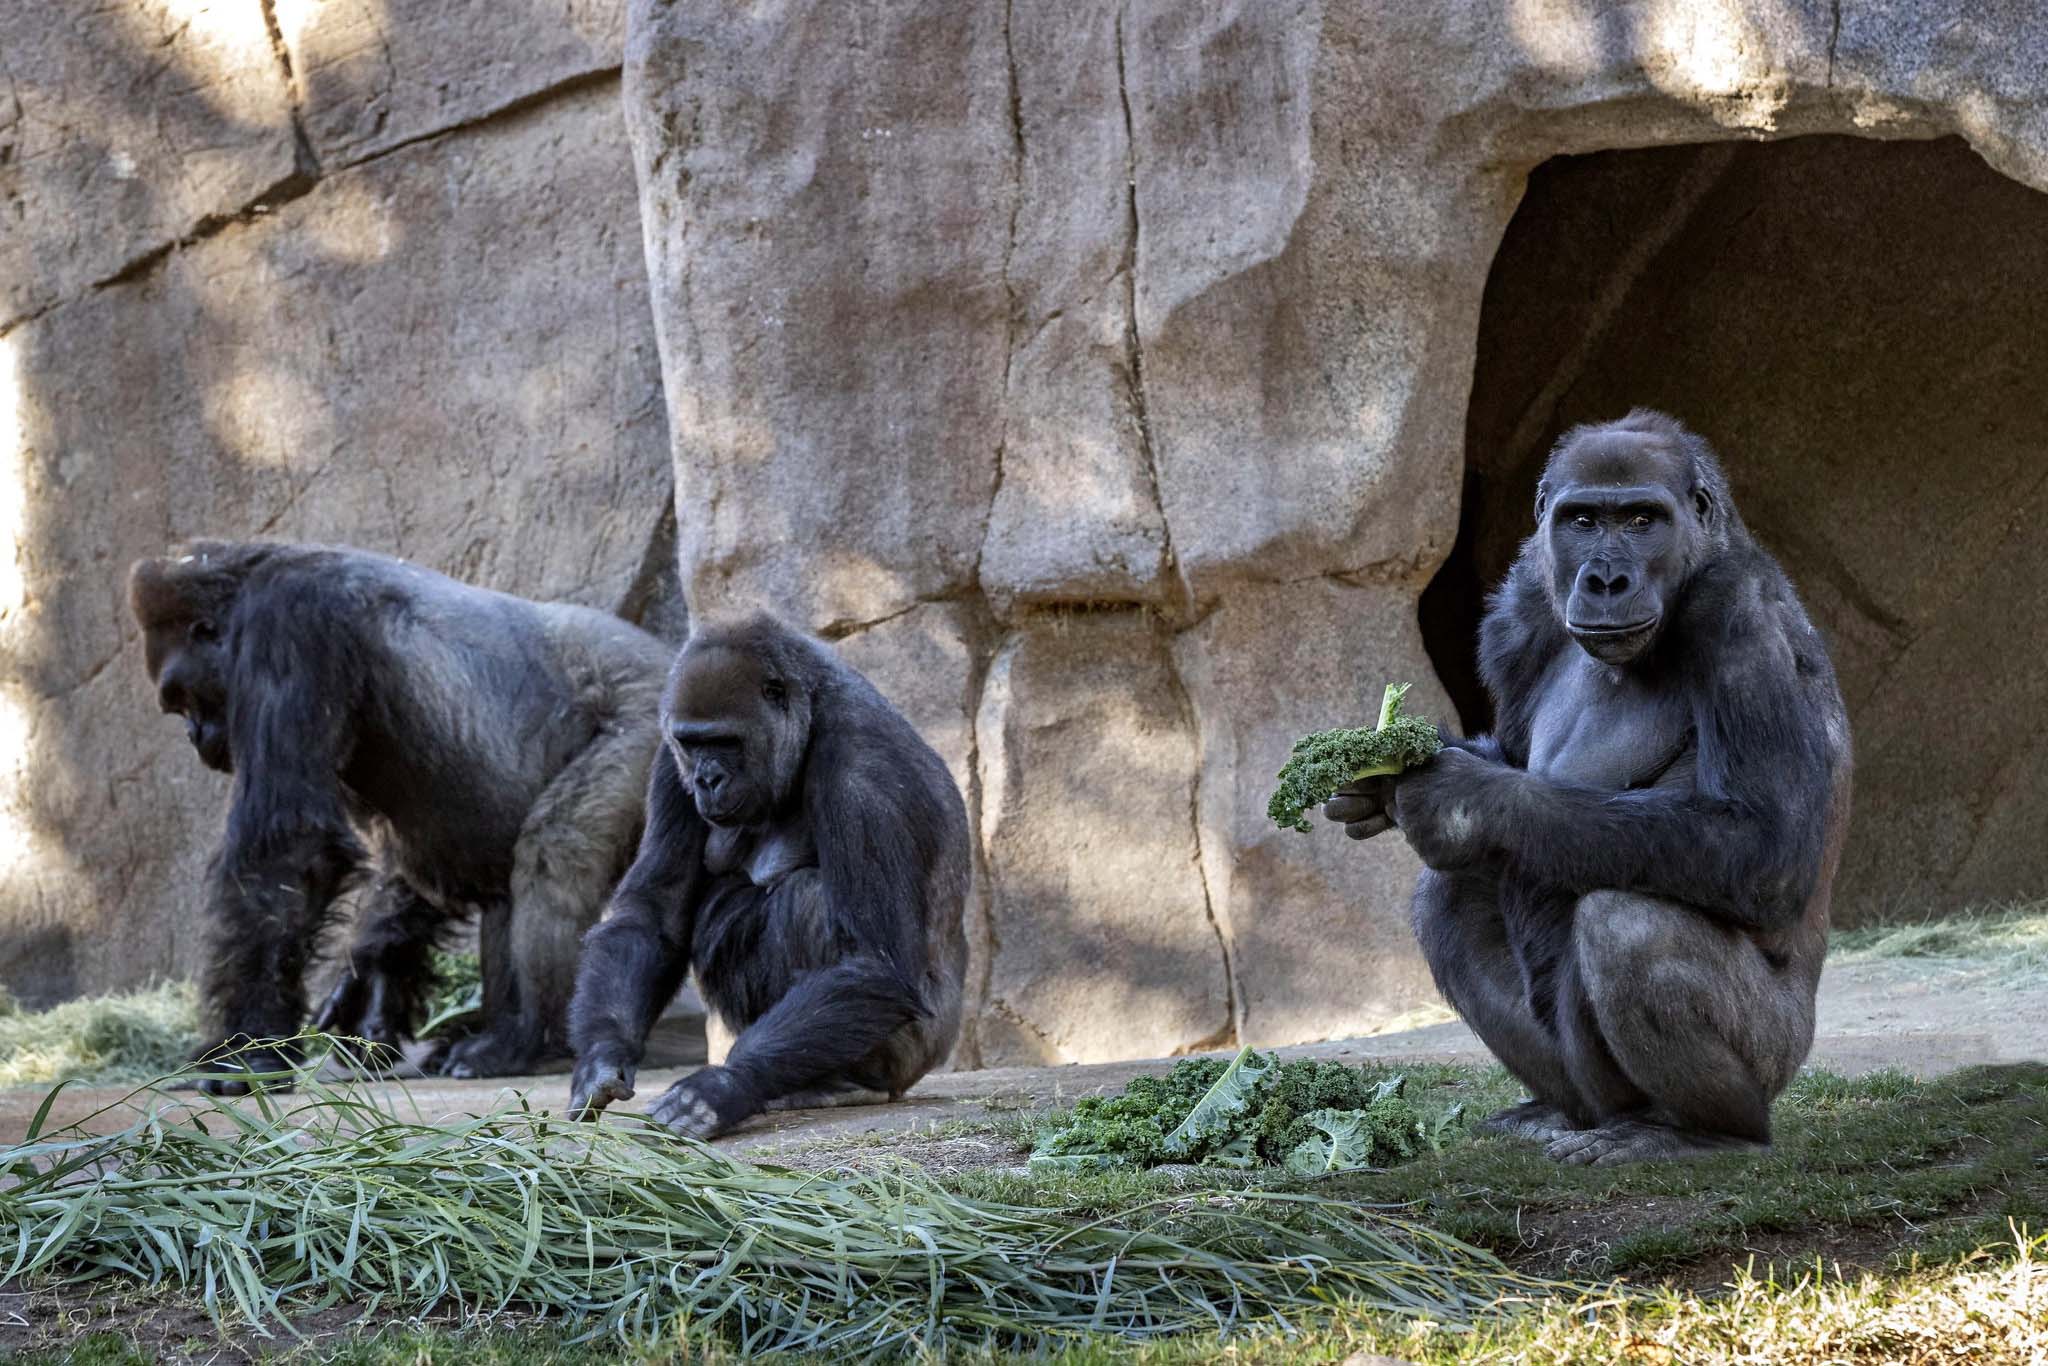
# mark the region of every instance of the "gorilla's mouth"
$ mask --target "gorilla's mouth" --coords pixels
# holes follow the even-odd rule
[[[223,773],[232,773],[232,764],[226,726],[221,719],[202,715],[188,715],[184,718],[189,742],[204,765]]]
[[[748,802],[743,798],[713,804],[700,797],[697,803],[700,816],[713,826],[728,827],[752,823],[742,819],[747,813]]]
[[[1634,657],[1648,642],[1660,623],[1661,617],[1653,616],[1638,622],[1620,625],[1585,626],[1567,623],[1567,628],[1576,643],[1589,654],[1604,663],[1622,663]]]

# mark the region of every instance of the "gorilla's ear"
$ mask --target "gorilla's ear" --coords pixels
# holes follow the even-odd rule
[[[1534,507],[1535,520],[1539,523],[1543,520],[1551,494],[1547,479],[1539,479],[1536,489]]]
[[[1703,481],[1697,481],[1692,489],[1692,497],[1696,513],[1702,525],[1711,528],[1718,523],[1718,505],[1710,490]]]

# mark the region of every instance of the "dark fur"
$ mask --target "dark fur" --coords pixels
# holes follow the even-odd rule
[[[1617,1161],[1768,1143],[1768,1108],[1811,1046],[1814,995],[1825,947],[1830,892],[1848,813],[1851,769],[1847,720],[1826,650],[1779,565],[1750,538],[1708,445],[1666,416],[1639,410],[1620,422],[1572,430],[1554,450],[1538,495],[1538,527],[1491,603],[1481,631],[1481,673],[1496,706],[1496,733],[1462,742],[1381,790],[1333,800],[1330,813],[1362,835],[1384,827],[1383,805],[1428,866],[1414,897],[1415,931],[1442,992],[1536,1098],[1495,1120],[1497,1128],[1553,1139],[1552,1155],[1572,1161]],[[1561,531],[1554,508],[1628,483],[1664,488],[1677,512],[1667,537],[1644,536],[1663,556],[1635,557],[1625,535]],[[1570,612],[1626,618],[1661,603],[1652,641],[1623,662],[1604,662],[1565,628]],[[1558,546],[1587,546],[1583,563],[1561,562]]]
[[[223,1045],[291,1036],[305,1021],[304,973],[336,895],[366,871],[376,877],[341,980],[316,1024],[393,1046],[417,1024],[431,944],[455,917],[481,907],[486,1016],[481,1032],[449,1049],[443,1065],[455,1076],[519,1071],[566,1047],[564,1016],[579,934],[597,915],[638,834],[643,779],[657,743],[656,701],[668,651],[655,639],[604,613],[562,604],[538,604],[466,585],[398,560],[340,547],[201,541],[133,566],[129,596],[164,710],[182,713],[202,760],[235,776],[226,833],[211,874],[211,950],[203,988]],[[286,1065],[277,1049],[254,1054],[257,1071]],[[238,1091],[241,1081],[212,1077],[208,1089]]]
[[[678,1082],[650,1108],[656,1118],[681,1132],[708,1138],[773,1105],[819,1101],[848,1090],[898,1095],[948,1055],[958,1034],[966,953],[962,915],[969,883],[971,848],[964,803],[943,761],[871,684],[827,647],[765,617],[696,633],[678,658],[662,710],[669,743],[650,780],[644,841],[603,922],[587,936],[570,1019],[577,1060],[571,1112],[586,1116],[631,1093],[646,1033],[691,970],[711,1010],[737,1037],[727,1058]]]

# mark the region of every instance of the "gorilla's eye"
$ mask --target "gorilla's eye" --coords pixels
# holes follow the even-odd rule
[[[1595,520],[1590,515],[1580,514],[1572,517],[1572,524],[1574,528],[1584,531],[1589,531],[1595,529]]]
[[[774,705],[779,706],[783,705],[787,698],[786,686],[778,679],[767,679],[762,685],[761,693],[764,699]]]
[[[189,637],[193,642],[203,644],[212,643],[219,638],[218,626],[212,620],[202,618],[192,622],[189,629]]]
[[[1629,519],[1628,528],[1633,531],[1645,531],[1652,525],[1652,518],[1646,514],[1638,513]]]

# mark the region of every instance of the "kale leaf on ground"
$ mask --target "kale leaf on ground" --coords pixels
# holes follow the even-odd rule
[[[1362,1068],[1326,1061],[1285,1061],[1247,1048],[1229,1063],[1213,1058],[1182,1059],[1165,1077],[1137,1077],[1120,1094],[1082,1099],[1062,1122],[1043,1133],[1030,1161],[1039,1170],[1117,1166],[1148,1167],[1170,1162],[1237,1167],[1272,1166],[1306,1177],[1350,1168],[1388,1166],[1436,1148],[1461,1127],[1458,1107],[1432,1115],[1404,1095],[1402,1077],[1376,1078]]]
[[[1442,746],[1436,727],[1423,719],[1401,714],[1401,702],[1410,684],[1392,684],[1385,689],[1378,726],[1371,728],[1341,728],[1312,734],[1297,741],[1277,777],[1279,782],[1268,803],[1268,815],[1279,826],[1305,833],[1312,828],[1304,818],[1305,811],[1324,802],[1346,783],[1377,774],[1393,774],[1428,761]]]

